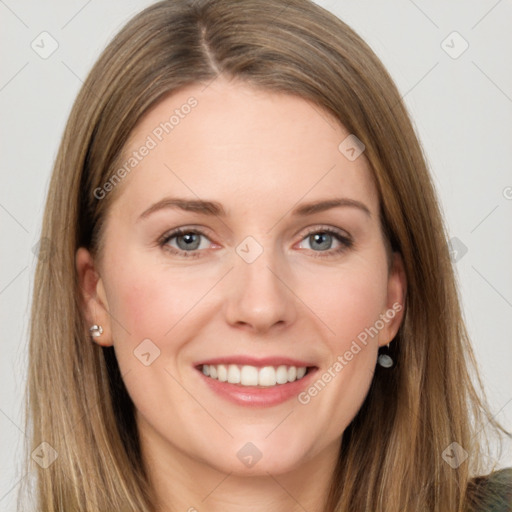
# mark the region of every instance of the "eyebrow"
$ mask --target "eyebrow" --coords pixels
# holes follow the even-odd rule
[[[151,206],[147,209],[139,216],[138,221],[146,218],[155,212],[165,209],[179,209],[190,212],[211,216],[227,217],[227,214],[221,203],[214,201],[166,197]],[[349,207],[356,208],[365,213],[368,217],[372,217],[370,210],[365,204],[357,200],[346,198],[335,198],[305,203],[299,206],[292,211],[292,216],[296,216],[303,217],[338,207]]]

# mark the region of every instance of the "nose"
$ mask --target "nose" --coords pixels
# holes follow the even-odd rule
[[[275,257],[274,252],[266,248],[256,259],[250,263],[235,254],[233,269],[230,273],[229,282],[225,283],[226,288],[225,315],[226,319],[229,324],[247,329],[259,333],[266,332],[275,326],[283,327],[292,323],[296,317],[297,300],[288,281],[291,280],[284,261]]]

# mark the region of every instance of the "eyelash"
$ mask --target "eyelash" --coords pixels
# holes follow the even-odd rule
[[[341,243],[341,246],[337,249],[326,251],[313,251],[315,257],[326,258],[335,256],[353,247],[353,243],[352,239],[340,233],[332,228],[320,228],[316,227],[308,231],[303,237],[301,241],[314,234],[328,234],[332,236]],[[158,244],[161,248],[170,252],[175,255],[195,258],[200,256],[201,250],[188,251],[178,250],[167,245],[173,238],[187,234],[197,234],[208,238],[207,234],[198,228],[188,229],[179,228],[165,234],[159,239]]]

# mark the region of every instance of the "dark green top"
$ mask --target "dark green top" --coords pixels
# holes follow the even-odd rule
[[[473,479],[472,485],[477,490],[477,494],[483,498],[476,509],[475,507],[475,512],[512,512],[512,467],[496,471],[489,475],[478,477]]]

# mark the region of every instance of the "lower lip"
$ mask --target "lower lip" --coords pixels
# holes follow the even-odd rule
[[[207,385],[216,393],[225,399],[238,405],[257,407],[268,407],[280,404],[296,396],[308,386],[313,376],[316,373],[317,367],[308,371],[306,375],[300,379],[286,384],[280,384],[270,387],[244,386],[223,382],[204,375],[201,370],[197,370]]]

